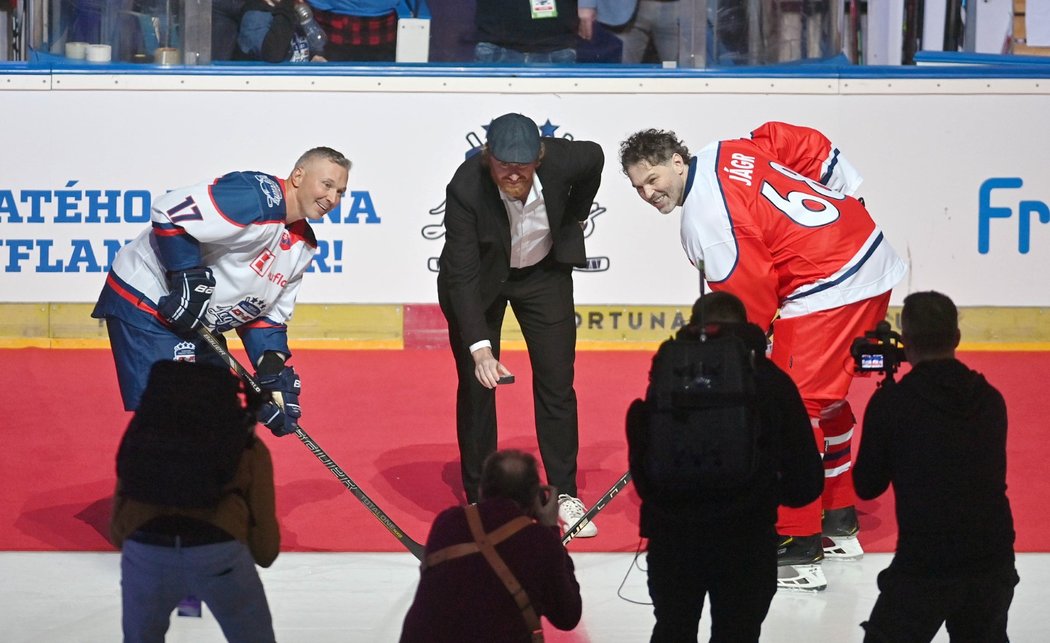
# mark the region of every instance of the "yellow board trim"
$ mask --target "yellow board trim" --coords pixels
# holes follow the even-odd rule
[[[293,349],[364,350],[402,350],[405,344],[404,306],[395,304],[300,304],[289,326],[289,340]],[[105,322],[89,317],[94,304],[74,303],[0,303],[0,348],[90,349],[109,348]],[[633,350],[652,351],[686,322],[690,309],[679,306],[610,306],[577,306],[578,350]],[[963,340],[960,351],[1050,351],[1050,308],[1028,307],[974,307],[960,309],[960,324]],[[513,312],[508,308],[502,335],[502,347],[507,350],[524,350],[524,342]],[[895,329],[899,327],[899,307],[891,307],[887,317]],[[230,332],[231,345],[240,345],[236,335]]]

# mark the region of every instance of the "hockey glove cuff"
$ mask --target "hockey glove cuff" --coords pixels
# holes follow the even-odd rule
[[[298,420],[301,416],[299,397],[301,390],[301,380],[292,367],[286,366],[277,373],[266,375],[257,375],[260,387],[271,394],[271,399],[264,403],[260,409],[258,415],[259,421],[269,428],[273,434],[279,437],[296,432],[298,428]]]

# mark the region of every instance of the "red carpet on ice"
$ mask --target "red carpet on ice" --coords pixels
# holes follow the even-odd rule
[[[121,410],[110,353],[104,350],[0,349],[0,407],[5,415],[0,452],[0,550],[111,550],[105,536],[115,475],[114,453],[129,416]],[[453,416],[455,380],[451,357],[444,350],[344,351],[300,350],[293,361],[304,382],[302,424],[317,443],[390,518],[413,539],[424,543],[431,519],[444,507],[462,502]],[[1050,552],[1050,479],[1044,472],[1050,457],[1050,442],[1046,438],[1046,382],[1050,381],[1050,353],[974,352],[960,357],[1003,391],[1009,407],[1009,493],[1018,530],[1017,550]],[[284,551],[403,551],[402,546],[294,435],[278,439],[261,429],[273,454]],[[644,351],[580,351],[576,377],[580,416],[579,486],[582,499],[590,506],[627,470],[623,417],[627,404],[644,391],[651,353]],[[531,376],[525,352],[505,352],[505,361],[517,377],[517,384],[499,389],[500,448],[515,447],[536,453],[531,396]],[[571,542],[571,551],[633,551],[637,546],[638,499],[629,485],[598,517],[599,536]],[[891,496],[861,504],[862,543],[869,552],[893,551],[896,532]],[[876,382],[857,379],[850,399],[859,416]]]

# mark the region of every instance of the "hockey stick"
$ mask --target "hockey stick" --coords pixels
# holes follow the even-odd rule
[[[424,547],[404,533],[331,458],[305,431],[301,426],[297,426],[295,434],[300,440],[379,521],[419,560],[424,560]],[[202,326],[196,330],[199,334],[219,356],[223,358],[234,372],[238,375],[258,394],[264,392],[251,373],[245,369],[210,330]]]
[[[626,471],[614,484],[597,503],[592,506],[572,527],[567,530],[562,539],[562,544],[566,545],[578,535],[594,518],[631,480],[631,476],[630,471]]]

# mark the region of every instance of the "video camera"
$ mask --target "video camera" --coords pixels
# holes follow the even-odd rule
[[[896,332],[892,331],[889,323],[884,320],[877,324],[875,330],[866,332],[864,336],[853,340],[850,351],[854,361],[855,372],[862,373],[884,373],[889,379],[896,372],[902,362],[907,361],[903,349],[900,335]]]

